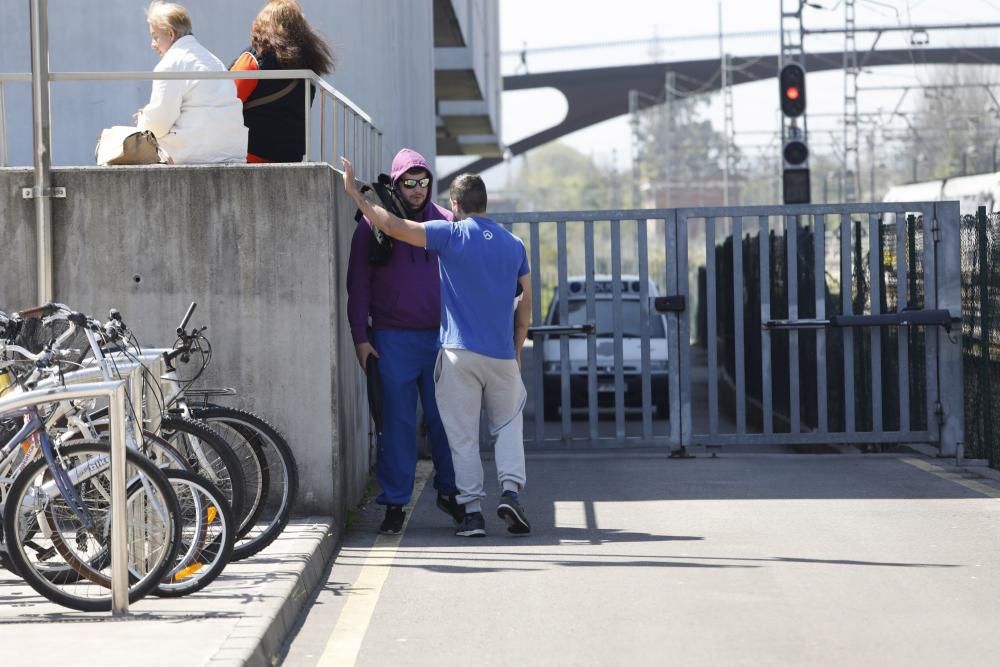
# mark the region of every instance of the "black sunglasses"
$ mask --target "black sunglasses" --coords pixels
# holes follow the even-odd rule
[[[428,187],[431,180],[429,177],[418,179],[405,179],[401,180],[401,184],[404,188],[411,189],[418,187],[424,188]]]

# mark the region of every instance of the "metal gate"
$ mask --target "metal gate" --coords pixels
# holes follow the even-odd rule
[[[958,453],[963,431],[960,326],[960,217],[957,203],[872,204],[497,214],[493,217],[525,241],[532,267],[533,307],[532,340],[524,350],[523,369],[529,400],[525,418],[525,443],[529,449],[652,446],[681,451],[689,445],[732,445],[834,443],[853,444],[930,443],[949,456]]]

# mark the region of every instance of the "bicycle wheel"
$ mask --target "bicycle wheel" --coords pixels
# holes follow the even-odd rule
[[[149,431],[142,430],[143,442],[138,445],[138,452],[155,463],[159,468],[165,468],[191,471],[191,466],[187,459],[179,452],[164,438]],[[91,425],[96,437],[105,442],[109,442],[108,427],[107,423],[97,423]],[[78,433],[77,436],[65,440],[56,447],[70,445],[89,440]],[[130,438],[130,442],[134,439]]]
[[[240,462],[221,437],[203,422],[190,418],[178,416],[171,416],[162,418],[160,434],[175,450],[179,452],[191,467],[191,471],[205,478],[219,489],[230,504],[234,517],[242,516],[245,504],[245,481]]]
[[[198,591],[211,583],[222,571],[228,563],[232,553],[235,537],[235,525],[229,504],[215,486],[203,478],[188,472],[169,470],[164,472],[177,497],[180,509],[181,529],[181,543],[176,562],[165,578],[152,592],[159,597],[178,597]]]
[[[18,574],[36,591],[53,602],[81,611],[107,611],[111,609],[110,550],[111,506],[110,446],[100,442],[88,442],[62,448],[58,454],[60,463],[68,473],[82,511],[76,511],[54,483],[51,470],[44,458],[33,462],[13,481],[4,507],[4,532],[9,555]],[[158,584],[174,562],[181,536],[177,498],[164,474],[144,457],[129,451],[126,455],[126,515],[128,536],[129,600],[138,600]],[[52,572],[68,568],[77,574],[68,581]]]
[[[235,424],[216,420],[207,420],[199,419],[219,435],[239,460],[244,479],[244,508],[241,516],[235,516],[238,536],[255,522],[263,508],[262,499],[266,497],[267,477],[267,470],[262,468],[262,461],[266,460],[263,449],[255,443],[254,438],[248,437]]]
[[[287,525],[298,488],[298,473],[296,464],[290,448],[282,435],[264,419],[248,411],[220,406],[211,405],[192,409],[192,413],[205,422],[211,424],[224,423],[234,428],[246,438],[255,452],[259,452],[262,484],[262,496],[258,506],[255,510],[253,522],[242,527],[235,546],[232,560],[241,560],[257,553],[273,542]]]

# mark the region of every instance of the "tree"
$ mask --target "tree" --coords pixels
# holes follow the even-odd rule
[[[597,165],[594,160],[572,147],[555,141],[525,155],[522,166],[505,194],[521,211],[573,211],[617,209],[630,206],[631,183],[613,168]],[[558,248],[557,225],[544,221],[537,224],[539,267],[533,267],[540,277],[543,292],[538,296],[543,314],[547,308],[558,280]],[[586,270],[585,251],[585,232],[587,225],[574,221],[566,222],[566,260],[568,275],[584,274]],[[611,248],[611,222],[606,220],[592,223],[594,239],[594,273],[610,274],[612,265]],[[638,223],[634,221],[621,221],[621,265],[623,274],[638,273],[636,230]],[[663,250],[651,241],[648,254],[651,272],[664,265]],[[520,223],[512,231],[524,240],[531,254],[531,225]]]
[[[714,128],[711,121],[702,117],[702,113],[709,100],[704,96],[676,98],[668,102],[657,100],[656,104],[640,111],[638,122],[640,174],[642,181],[649,184],[654,205],[671,207],[698,205],[721,204],[724,177],[726,136]],[[738,202],[739,185],[743,178],[744,158],[739,148],[733,144],[730,148],[732,169],[729,175],[730,191],[730,202]]]
[[[613,169],[604,169],[596,165],[592,159],[569,145],[559,142],[554,142],[543,146],[524,157],[522,166],[509,189],[510,196],[517,197],[518,209],[539,211],[552,210],[596,210],[613,208],[617,193],[613,189],[621,178]]]
[[[996,79],[995,67],[954,66],[935,70],[924,90],[924,94],[913,113],[905,117],[907,130],[894,160],[896,167],[892,178],[899,183],[954,177],[966,174],[985,173],[997,170],[997,138],[1000,134],[1000,105],[987,85]],[[964,87],[947,88],[935,86],[950,86],[957,84]]]

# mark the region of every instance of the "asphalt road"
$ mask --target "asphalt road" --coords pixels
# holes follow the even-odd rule
[[[284,665],[299,667],[332,664],[385,665],[479,664],[484,665],[996,665],[995,619],[1000,617],[1000,488],[919,456],[746,454],[676,461],[650,453],[572,453],[529,456],[529,483],[523,497],[534,529],[526,538],[510,537],[494,514],[488,513],[486,539],[455,538],[429,487],[420,496],[402,537],[374,538],[381,511],[369,506],[354,524],[324,586],[290,644]]]

